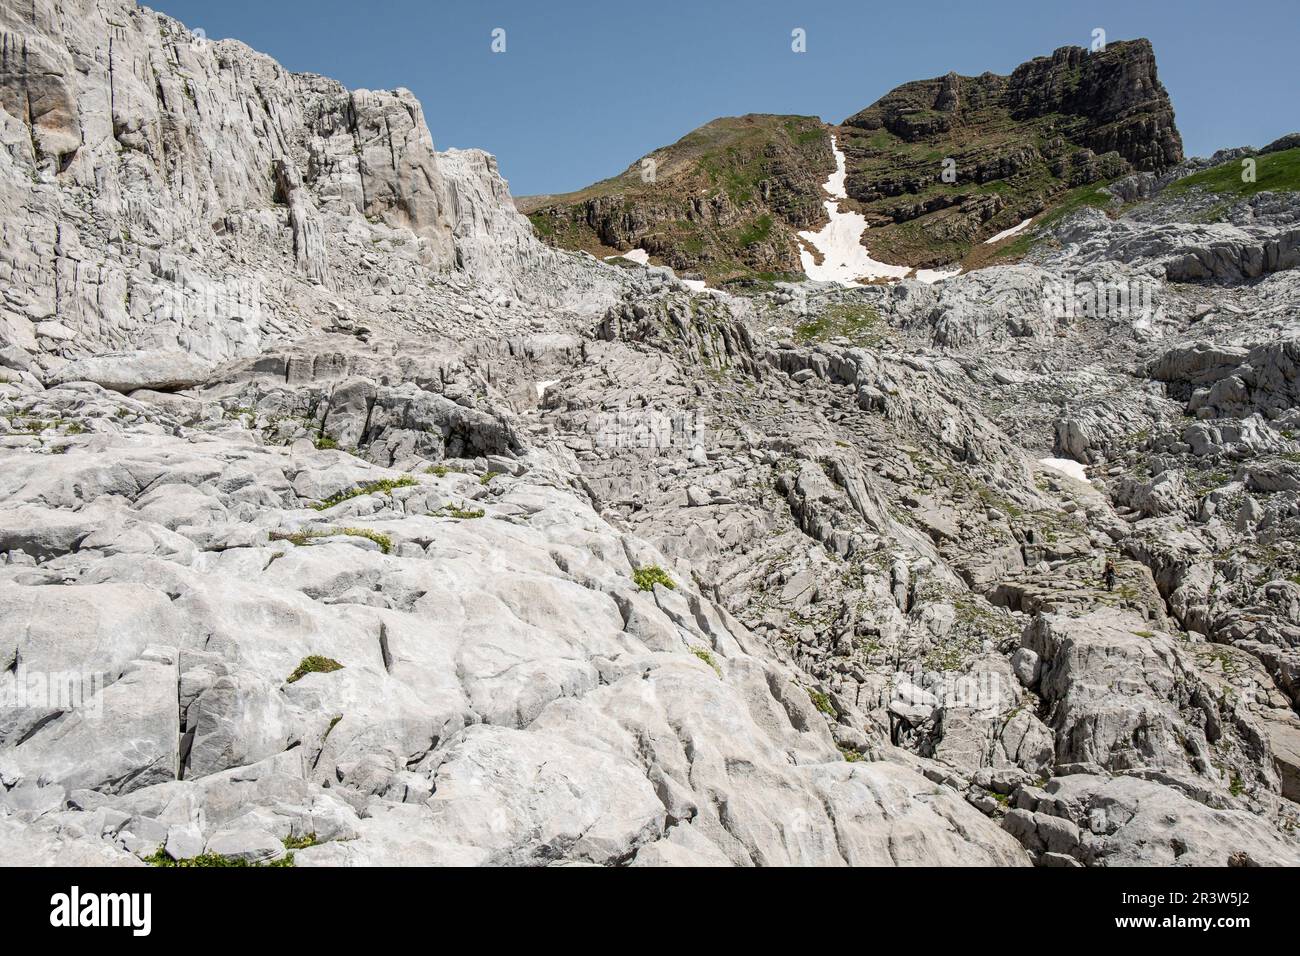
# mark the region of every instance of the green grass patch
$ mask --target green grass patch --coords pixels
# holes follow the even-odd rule
[[[553,219],[550,215],[539,213],[532,213],[528,217],[534,228],[541,237],[546,238],[556,235],[556,225]]]
[[[322,435],[315,440],[315,446],[317,450],[337,450],[339,446],[336,440],[328,436]]]
[[[251,863],[243,859],[233,858],[214,853],[205,853],[189,859],[174,860],[166,854],[165,848],[161,847],[153,854],[143,858],[144,862],[156,867],[167,868],[215,868],[230,867],[253,868],[283,868],[295,866],[294,853],[288,853],[283,857],[269,863]]]
[[[460,520],[467,520],[482,519],[485,515],[484,509],[468,509],[453,507],[444,507],[435,512],[431,512],[429,516],[436,517],[443,517],[452,518]]]
[[[1000,247],[994,254],[994,258],[1023,258],[1038,240],[1036,227],[1028,227],[1026,231],[1016,237],[1010,242]]]
[[[390,554],[394,543],[389,535],[372,529],[348,527],[346,528],[331,528],[305,529],[293,532],[272,531],[269,536],[270,541],[286,541],[298,547],[306,546],[310,541],[342,535],[365,538],[378,544],[384,554]]]
[[[1220,165],[1177,180],[1165,189],[1166,194],[1176,195],[1195,189],[1200,189],[1218,194],[1245,198],[1264,191],[1284,192],[1289,191],[1300,191],[1300,147],[1248,158],[1255,159],[1255,182],[1242,181],[1244,169],[1241,159],[1232,160]]]
[[[372,529],[364,528],[342,528],[338,533],[345,535],[364,538],[378,544],[383,554],[390,554],[394,543],[389,535]]]
[[[763,213],[753,223],[743,229],[738,236],[738,241],[741,247],[746,248],[756,245],[766,240],[770,235],[773,224],[772,216]]]
[[[1104,209],[1110,205],[1114,197],[1105,188],[1108,182],[1100,182],[1074,188],[1066,191],[1039,225],[1046,225],[1056,222],[1074,211],[1087,207]]]
[[[330,673],[342,669],[344,665],[330,658],[318,655],[312,655],[303,659],[287,679],[285,683],[295,683],[310,673]]]
[[[1040,238],[1043,231],[1077,210],[1087,207],[1105,209],[1110,205],[1113,198],[1110,193],[1103,191],[1106,181],[1073,188],[1062,193],[1048,212],[1035,224],[1027,228],[1025,232],[999,248],[993,258],[1023,258]]]
[[[802,344],[825,341],[837,338],[846,338],[856,346],[865,347],[877,346],[888,339],[888,327],[873,307],[850,303],[836,303],[829,306],[819,315],[799,323],[795,329],[795,339]]]

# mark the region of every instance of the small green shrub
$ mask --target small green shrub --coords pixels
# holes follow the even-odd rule
[[[435,517],[446,517],[464,520],[482,519],[485,515],[484,509],[468,509],[446,506],[430,514]]]
[[[710,651],[702,648],[691,648],[692,654],[711,667],[720,678],[722,675],[722,670]]]
[[[205,853],[189,859],[174,860],[166,854],[165,848],[160,847],[155,853],[143,858],[144,862],[156,867],[169,868],[208,868],[231,867],[260,868],[278,868],[291,867],[295,865],[293,853],[288,853],[283,857],[269,863],[251,863],[246,860],[228,857],[214,853]]]
[[[314,832],[300,837],[288,836],[282,842],[287,850],[294,850],[305,849],[317,845],[317,837]]]
[[[343,535],[366,538],[378,544],[385,555],[391,553],[393,543],[390,536],[372,529],[348,527],[346,528],[324,528],[304,529],[294,532],[272,531],[269,535],[270,541],[286,541],[298,547],[305,546],[311,540]]]
[[[343,665],[333,659],[318,655],[312,655],[303,659],[290,676],[286,679],[286,683],[294,683],[310,673],[330,673],[342,669]]]
[[[377,493],[391,494],[395,489],[418,485],[418,480],[411,476],[403,476],[397,479],[383,479],[363,484],[355,488],[343,491],[311,506],[315,510],[324,511],[354,498]]]
[[[656,583],[670,589],[675,589],[676,585],[664,569],[656,565],[652,565],[635,569],[633,579],[638,588],[643,591],[652,592]]]
[[[320,435],[315,441],[315,446],[317,450],[335,450],[339,448],[337,441],[331,437],[324,435]]]
[[[809,688],[808,691],[809,696],[816,709],[831,717],[835,717],[836,713],[835,709],[828,695],[822,692]]]
[[[493,479],[503,474],[502,472],[490,471],[481,476],[480,483],[485,486],[489,484]]]

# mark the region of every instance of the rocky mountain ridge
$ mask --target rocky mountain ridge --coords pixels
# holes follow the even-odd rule
[[[41,0],[0,11],[0,275],[0,860],[41,865],[1295,865],[1300,862],[1300,552],[1300,442],[1300,208],[1290,143],[1257,157],[1260,182],[1248,188],[1221,163],[1132,172],[1106,187],[1104,210],[1081,205],[1021,235],[1023,260],[925,284],[778,283],[747,297],[690,287],[668,269],[556,250],[537,241],[486,153],[438,150],[409,94],[349,92],[321,77],[291,74],[232,40],[212,44],[128,0]]]
[[[605,259],[637,248],[684,275],[700,273],[717,282],[743,280],[761,272],[770,278],[795,277],[800,273],[797,232],[825,222],[820,185],[834,168],[829,131],[814,117],[749,114],[743,117],[718,119],[637,161],[621,174],[576,193],[559,196],[526,197],[518,202],[544,241],[561,248],[580,249]]]
[[[651,153],[618,177],[566,196],[529,197],[519,202],[547,243],[609,255],[639,247],[657,262],[719,282],[751,282],[800,271],[798,232],[824,224],[822,183],[832,168],[828,137],[834,136],[847,156],[847,193],[853,210],[866,215],[872,253],[887,263],[934,268],[961,262],[977,243],[1078,196],[1072,191],[1138,171],[1162,172],[1184,160],[1169,96],[1159,81],[1151,43],[1143,39],[1112,42],[1098,52],[1068,46],[1019,66],[1011,75],[946,76],[903,84],[837,126],[824,126],[805,117],[763,117],[766,135],[757,142],[773,164],[748,176],[763,200],[735,203],[735,180],[717,174],[736,158],[729,140],[715,142],[710,130],[732,124],[756,125],[756,117],[714,121],[673,146]],[[731,230],[706,245],[672,223],[696,222],[721,201]],[[646,162],[673,165],[675,174],[648,184],[637,179]],[[791,150],[783,126],[794,119],[813,150]]]

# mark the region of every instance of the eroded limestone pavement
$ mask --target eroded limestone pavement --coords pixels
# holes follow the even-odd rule
[[[236,42],[210,43],[125,0],[44,0],[0,7],[0,230],[0,854],[6,862],[139,864],[209,855],[302,865],[388,863],[803,864],[1294,864],[1300,861],[1300,577],[1299,202],[1264,192],[1210,225],[1150,176],[1115,187],[1117,218],[1089,209],[1063,219],[1029,259],[926,286],[786,288],[745,298],[691,290],[666,271],[551,251],[535,241],[486,153],[435,150],[419,106],[408,93],[351,92],[317,75],[294,75]],[[1098,282],[1132,293],[1122,308],[1074,308]]]

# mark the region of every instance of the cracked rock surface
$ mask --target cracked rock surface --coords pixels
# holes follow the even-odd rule
[[[810,283],[742,296],[691,290],[666,269],[607,264],[540,245],[486,153],[436,150],[419,105],[408,92],[349,91],[318,75],[295,75],[238,43],[198,41],[176,22],[122,0],[43,0],[0,10],[6,54],[0,81],[0,860],[22,864],[135,865],[211,854],[263,865],[1295,865],[1300,863],[1300,411],[1297,195],[1261,193],[1230,208],[1225,223],[1195,223],[1148,173],[1114,187],[1132,206],[1074,212],[1045,231],[1027,260],[941,281],[848,289]],[[1149,310],[1060,315],[1042,308],[1061,284],[1123,283]]]

